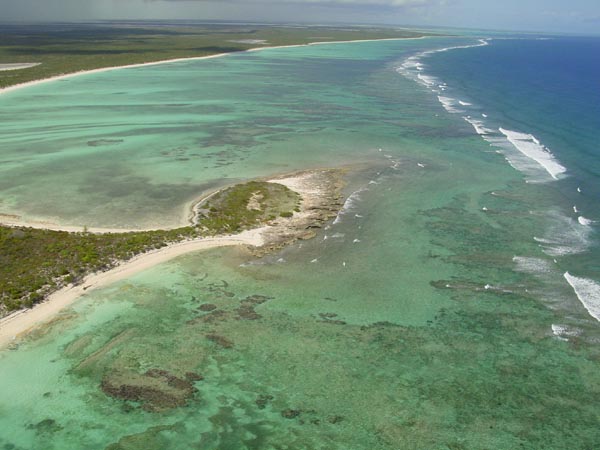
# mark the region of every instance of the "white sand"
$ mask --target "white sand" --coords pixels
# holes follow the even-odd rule
[[[0,64],[0,71],[7,71],[24,69],[34,67],[39,65],[42,63],[14,63],[10,64]]]
[[[393,40],[422,39],[428,37],[426,36],[412,38],[394,38],[339,41],[315,42],[313,43],[277,46],[261,47],[240,51],[197,57],[178,58],[144,63],[108,67],[76,72],[23,83],[3,88],[0,88],[0,95],[4,93],[52,81],[61,80],[73,77],[87,74],[100,73],[120,69],[133,68],[157,65],[187,61],[208,59],[222,57],[228,55],[239,53],[260,51],[269,49],[284,48],[291,48],[316,45],[337,44],[360,42],[386,41]]]
[[[299,213],[295,213],[293,218],[289,219],[280,218],[270,226],[264,226],[237,234],[205,238],[201,238],[175,243],[137,256],[108,271],[90,274],[78,285],[70,285],[53,293],[43,302],[29,309],[19,311],[0,320],[0,349],[9,345],[18,338],[22,337],[49,320],[84,294],[95,289],[101,288],[184,254],[197,251],[226,246],[244,245],[258,247],[266,244],[268,239],[274,235],[286,233],[288,228],[296,221],[301,220],[310,214],[307,207]],[[282,184],[295,191],[303,197],[303,204],[310,206],[311,202],[323,194],[322,188],[314,181],[319,171],[304,171],[296,174],[268,180],[270,182]],[[56,229],[68,231],[68,227],[59,227]],[[81,227],[74,227],[76,231],[81,231]],[[22,226],[32,226],[29,222]],[[115,230],[123,232],[128,230]]]
[[[0,225],[12,227],[25,227],[37,229],[42,229],[56,231],[79,232],[85,231],[96,234],[113,233],[121,233],[133,231],[154,231],[149,229],[133,229],[111,228],[89,227],[77,226],[61,225],[47,221],[24,221],[18,216],[0,214]]]
[[[264,243],[262,233],[269,227],[262,227],[233,235],[198,239],[172,244],[160,249],[140,255],[108,271],[92,274],[86,277],[81,284],[74,286],[70,285],[50,295],[46,301],[37,305],[30,309],[17,312],[0,320],[0,348],[6,347],[16,339],[30,332],[36,327],[46,322],[72,303],[85,293],[106,286],[181,255],[191,252],[219,247],[240,245],[259,246]]]

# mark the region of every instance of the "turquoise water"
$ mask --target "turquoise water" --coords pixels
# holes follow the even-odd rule
[[[431,39],[409,41],[343,44],[271,50],[216,59],[82,76],[0,96],[2,139],[1,213],[78,225],[138,227],[176,225],[187,202],[206,189],[237,180],[311,167],[355,165],[347,191],[351,199],[338,219],[314,239],[258,260],[235,248],[187,255],[86,296],[16,350],[0,353],[0,444],[6,448],[363,449],[595,448],[600,442],[598,411],[600,392],[598,327],[535,237],[555,226],[546,214],[532,214],[558,205],[551,182],[527,183],[532,174],[514,169],[457,114],[448,113],[429,88],[396,71],[409,56],[431,49],[474,43],[474,39]],[[106,386],[137,386],[137,401],[108,396]],[[526,268],[547,263],[551,278]],[[555,333],[557,325],[575,334]]]

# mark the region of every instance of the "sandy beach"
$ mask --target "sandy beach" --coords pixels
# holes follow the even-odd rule
[[[342,184],[339,170],[313,170],[274,178],[267,181],[285,185],[302,196],[301,212],[297,212],[290,218],[279,218],[266,225],[236,234],[194,239],[170,244],[164,247],[141,254],[106,271],[89,274],[78,285],[70,285],[53,293],[43,302],[36,305],[30,309],[20,310],[0,320],[0,348],[4,348],[48,321],[87,292],[104,287],[154,266],[190,252],[228,246],[246,246],[256,249],[255,255],[262,255],[273,249],[280,248],[298,239],[307,239],[314,236],[314,231],[306,232],[310,225],[320,224],[336,215],[342,203],[339,197]],[[320,207],[325,205],[329,206],[325,213]],[[59,227],[63,231],[70,231],[65,227]],[[76,232],[81,230],[78,226]],[[128,230],[117,230],[121,232]]]
[[[340,41],[332,41],[316,42],[305,44],[299,44],[276,46],[259,47],[246,50],[203,56],[179,58],[127,65],[107,67],[70,73],[18,84],[11,86],[0,88],[0,95],[9,92],[53,81],[62,80],[82,75],[106,72],[114,70],[143,67],[196,60],[212,59],[234,54],[261,51],[270,49],[303,47],[307,46],[361,42],[386,41],[391,41],[413,39],[422,39],[428,36],[423,36],[412,38],[390,38],[362,40]]]

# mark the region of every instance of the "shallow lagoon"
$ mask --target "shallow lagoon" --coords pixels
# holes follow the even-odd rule
[[[394,71],[404,54],[449,43],[432,40],[349,44],[273,50],[196,62],[83,76],[2,96],[3,165],[1,209],[33,218],[56,218],[63,224],[137,227],[174,225],[184,204],[203,190],[239,179],[317,166],[360,164],[347,189],[354,200],[338,221],[314,239],[258,260],[239,250],[221,250],[188,255],[86,296],[27,342],[0,355],[0,443],[8,448],[200,448],[204,449],[277,448],[369,449],[424,448],[593,448],[600,440],[597,411],[600,381],[597,326],[566,285],[515,271],[514,255],[549,260],[531,237],[547,226],[545,216],[528,214],[531,204],[542,210],[555,204],[551,192],[538,185],[527,185],[522,177],[484,143],[460,117],[448,115],[430,93]],[[170,396],[143,395],[133,402],[107,396],[101,387],[127,382],[168,391]],[[552,335],[552,323],[574,323],[583,333],[565,342]],[[31,109],[46,100],[45,113],[17,121],[16,111]],[[185,406],[165,407],[183,395]],[[93,104],[94,117],[80,117]],[[190,383],[198,390],[187,395]]]

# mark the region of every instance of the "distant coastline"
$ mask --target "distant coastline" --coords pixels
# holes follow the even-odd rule
[[[319,45],[340,44],[367,42],[410,40],[423,39],[431,36],[420,36],[416,37],[406,37],[356,40],[334,41],[325,41],[313,42],[305,44],[296,44],[273,46],[266,46],[236,51],[202,56],[177,58],[149,62],[99,68],[68,73],[32,81],[30,81],[0,88],[0,95],[33,86],[53,81],[62,80],[83,75],[99,73],[122,69],[136,68],[159,65],[190,61],[218,58],[229,55],[261,51],[270,49],[303,47]]]

